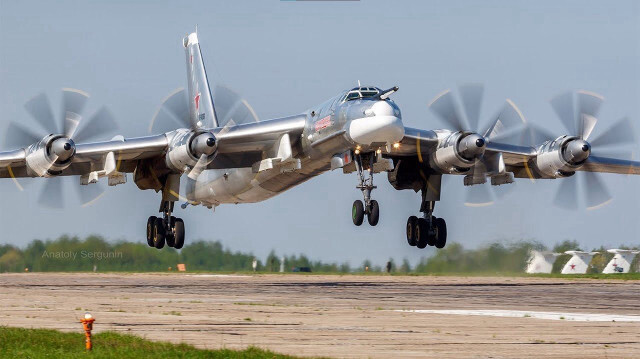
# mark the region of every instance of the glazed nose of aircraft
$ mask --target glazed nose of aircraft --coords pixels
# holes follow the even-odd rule
[[[392,103],[387,101],[378,101],[370,108],[365,111],[366,117],[359,118],[351,121],[348,127],[348,134],[355,143],[362,145],[369,145],[373,143],[393,143],[398,142],[404,137],[404,126],[401,119],[400,109]]]

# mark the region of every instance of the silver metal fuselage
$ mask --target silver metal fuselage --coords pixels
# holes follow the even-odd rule
[[[365,98],[345,101],[346,91],[299,115],[278,119],[267,120],[260,123],[262,133],[265,125],[272,125],[275,129],[285,123],[298,123],[299,131],[291,135],[290,142],[293,157],[301,162],[299,168],[292,170],[285,170],[274,168],[258,172],[252,167],[213,169],[203,171],[196,181],[189,182],[187,189],[187,197],[190,201],[210,207],[225,203],[252,203],[262,201],[270,198],[331,169],[331,159],[335,156],[357,149],[363,152],[372,152],[401,140],[405,134],[399,107],[389,99]],[[247,124],[245,130],[250,131],[252,124]]]

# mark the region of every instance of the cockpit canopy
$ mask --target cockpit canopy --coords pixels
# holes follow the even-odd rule
[[[345,96],[344,101],[349,101],[358,99],[371,98],[379,94],[381,90],[375,87],[357,87],[348,91]]]

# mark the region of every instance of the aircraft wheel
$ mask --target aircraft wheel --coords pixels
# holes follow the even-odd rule
[[[365,211],[364,213],[364,206],[362,201],[361,200],[357,200],[353,202],[352,209],[352,218],[353,222],[356,226],[360,226],[363,223]]]
[[[435,222],[435,223],[437,230],[437,237],[435,243],[436,248],[440,249],[445,247],[447,238],[447,229],[445,220],[441,218],[437,218]]]
[[[174,235],[174,246],[172,246],[176,249],[180,249],[183,247],[185,239],[185,229],[183,220],[180,218],[176,218],[175,220]]]
[[[432,246],[433,246],[436,244],[437,232],[436,221],[437,223],[437,219],[434,215],[431,222],[434,227],[436,233],[432,235],[428,235],[426,241],[427,241],[427,245]]]
[[[427,242],[429,234],[429,227],[427,221],[423,218],[418,218],[417,223],[415,227],[415,237],[417,240],[416,244],[417,248],[423,249],[427,246]]]
[[[146,229],[146,237],[148,246],[153,247],[154,247],[154,239],[153,241],[154,235],[154,229],[155,221],[157,217],[151,215],[148,219]]]
[[[166,233],[165,238],[166,244],[170,247],[174,247],[175,243],[175,237],[174,230],[176,221],[176,217],[172,216],[171,216],[169,220],[169,226],[170,230]]]
[[[377,201],[375,200],[371,200],[370,209],[369,213],[367,214],[367,218],[368,222],[371,226],[375,226],[378,224],[379,218],[379,205]]]
[[[154,246],[155,248],[160,249],[164,247],[165,243],[165,234],[166,234],[164,225],[163,220],[162,218],[156,218],[154,225],[154,234],[153,238]]]
[[[416,246],[417,242],[417,239],[415,231],[416,229],[418,218],[415,216],[410,216],[408,219],[406,227],[406,233],[408,244],[411,246]]]

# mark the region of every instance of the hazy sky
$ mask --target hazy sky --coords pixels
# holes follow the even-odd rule
[[[106,104],[116,115],[124,137],[146,136],[148,124],[162,99],[175,88],[186,84],[182,37],[198,25],[199,37],[211,83],[225,83],[245,96],[262,119],[297,113],[355,85],[357,80],[381,87],[400,86],[400,91],[392,96],[401,108],[405,125],[427,129],[443,127],[425,105],[441,90],[469,82],[484,82],[487,90],[483,107],[484,122],[500,107],[505,98],[511,98],[529,120],[559,135],[564,131],[547,101],[553,96],[569,89],[588,89],[602,94],[606,98],[594,136],[627,114],[638,124],[640,67],[640,2],[634,1],[426,1],[288,2],[275,0],[245,1],[0,1],[0,131],[4,132],[11,120],[35,126],[22,104],[42,91],[50,95],[55,114],[59,113],[59,88],[76,87],[92,94],[87,114]],[[244,205],[222,205],[215,212],[199,206],[177,211],[176,215],[185,218],[188,240],[203,239],[220,240],[229,248],[252,251],[264,257],[272,248],[281,253],[305,253],[314,258],[360,263],[367,257],[381,264],[390,256],[415,261],[436,251],[431,247],[422,251],[407,245],[404,230],[407,216],[418,213],[420,194],[392,189],[384,174],[375,178],[379,187],[373,195],[381,203],[381,219],[378,227],[353,227],[350,216],[351,203],[362,196],[355,188],[357,177],[336,171],[319,177],[263,203]],[[491,207],[465,208],[462,177],[448,178],[435,214],[448,220],[449,239],[472,247],[498,239],[534,238],[550,245],[565,238],[576,239],[585,247],[639,243],[640,177],[603,175],[615,201],[600,210],[569,211],[553,207],[553,198],[560,181],[518,181],[510,193]],[[53,238],[65,233],[83,236],[94,232],[111,239],[143,241],[147,216],[156,213],[161,196],[152,191],[138,191],[130,175],[128,184],[108,189],[107,196],[86,209],[71,204],[64,210],[43,209],[36,204],[41,180],[20,193],[10,180],[0,180],[2,198],[0,243],[24,244],[34,238]],[[73,195],[71,180],[66,189]]]

